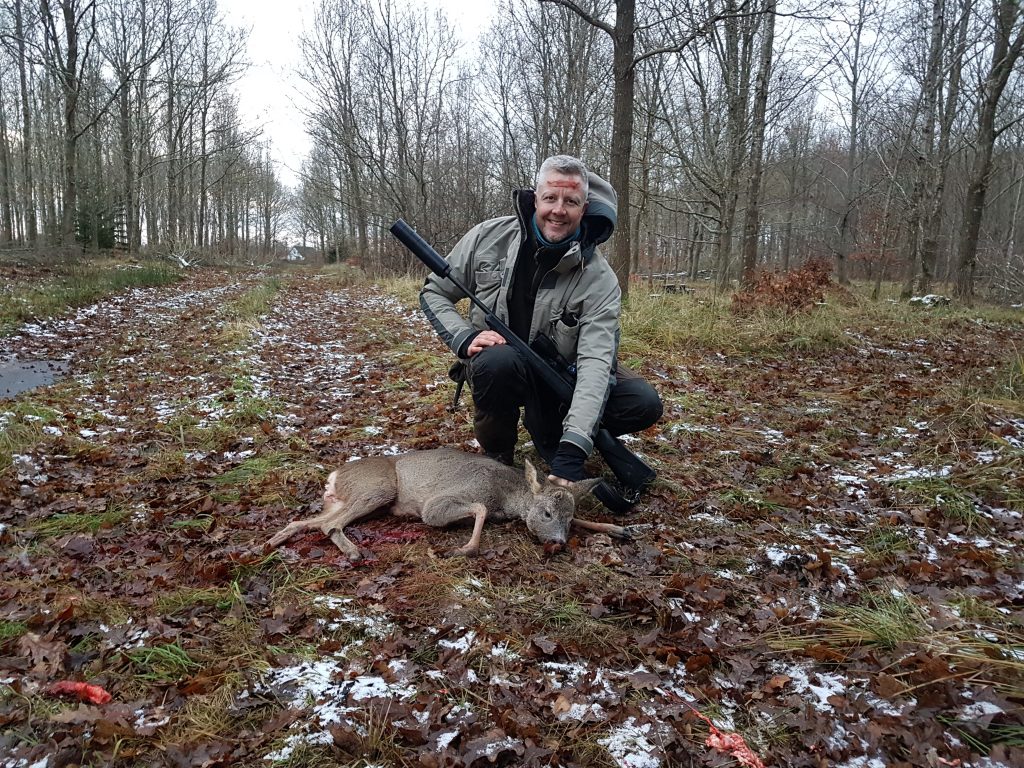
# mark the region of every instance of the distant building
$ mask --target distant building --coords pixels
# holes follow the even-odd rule
[[[322,260],[318,249],[312,247],[296,245],[289,248],[283,258],[286,262],[320,264]]]

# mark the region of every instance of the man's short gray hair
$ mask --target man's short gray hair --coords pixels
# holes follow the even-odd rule
[[[540,187],[545,178],[552,173],[579,177],[582,181],[582,189],[585,201],[589,187],[589,174],[586,165],[578,158],[567,155],[555,155],[544,160],[537,172],[535,182],[536,188]]]

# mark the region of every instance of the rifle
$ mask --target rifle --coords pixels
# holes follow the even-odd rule
[[[390,227],[390,232],[436,275],[449,280],[475,305],[483,312],[487,326],[502,336],[521,356],[534,373],[566,407],[572,400],[575,383],[551,365],[495,315],[482,301],[451,273],[451,266],[412,228],[400,218]],[[622,493],[604,480],[592,492],[609,510],[621,514],[635,505],[644,489],[652,483],[656,476],[656,471],[628,449],[602,426],[594,437],[594,444],[623,488]]]

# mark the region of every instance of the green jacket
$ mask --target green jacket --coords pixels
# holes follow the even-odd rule
[[[587,211],[583,219],[584,243],[574,242],[559,262],[542,280],[536,296],[528,343],[539,333],[547,334],[567,361],[575,364],[577,378],[572,403],[564,419],[562,440],[571,442],[591,454],[595,434],[613,381],[618,346],[621,297],[616,274],[595,247],[612,236],[617,216],[615,192],[606,181],[590,173]],[[520,190],[514,196],[516,215],[487,220],[471,229],[447,256],[453,274],[480,298],[503,322],[508,322],[507,296],[517,255],[533,214],[532,191]],[[468,321],[454,306],[463,297],[451,281],[431,274],[420,293],[420,303],[429,321],[449,348],[457,354],[469,338],[486,327],[482,312],[472,305]]]

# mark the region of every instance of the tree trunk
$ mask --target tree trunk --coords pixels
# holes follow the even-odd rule
[[[22,204],[25,210],[25,233],[27,241],[34,248],[37,244],[38,226],[32,164],[32,125],[33,125],[28,86],[25,34],[22,11],[22,0],[14,0],[15,16],[15,27],[18,49],[18,61],[22,114],[22,178],[24,197]]]
[[[617,193],[618,215],[611,262],[624,298],[628,295],[631,254],[630,197],[630,166],[634,121],[634,94],[635,0],[616,0],[616,20],[613,37],[613,73],[614,89],[612,134],[610,156],[610,183]]]
[[[963,210],[957,256],[958,262],[954,294],[960,300],[968,304],[973,303],[978,244],[992,163],[994,144],[998,134],[995,123],[999,103],[1008,80],[1024,49],[1024,28],[1015,29],[1021,13],[1020,0],[995,0],[995,36],[990,67],[982,86],[982,97],[979,112],[975,154]]]
[[[64,172],[60,234],[60,242],[64,247],[74,244],[78,197],[77,154],[78,135],[77,130],[77,117],[81,87],[79,80],[79,54],[80,20],[77,16],[79,10],[73,0],[62,0],[61,7],[63,22],[65,51],[63,59],[60,63],[60,77],[63,94],[63,168]],[[57,34],[53,19],[48,19],[52,45],[56,48]]]
[[[0,243],[8,244],[14,241],[13,210],[13,203],[14,191],[11,179],[11,164],[12,160],[8,138],[6,110],[2,79],[0,77]]]
[[[764,23],[760,61],[756,81],[753,114],[751,120],[750,176],[747,192],[747,206],[744,225],[742,287],[749,287],[753,285],[757,262],[759,235],[759,211],[760,189],[763,167],[765,120],[772,65],[776,0],[765,0],[765,14],[761,17]]]

